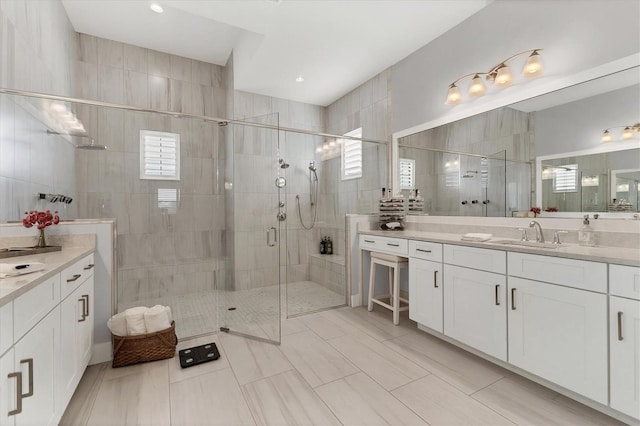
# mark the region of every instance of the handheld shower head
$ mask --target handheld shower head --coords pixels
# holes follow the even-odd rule
[[[313,162],[310,162],[309,167],[308,167],[310,171],[314,172],[315,173],[317,169],[316,170],[315,162],[311,161]]]

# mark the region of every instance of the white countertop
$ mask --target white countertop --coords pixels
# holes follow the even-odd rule
[[[40,262],[46,265],[44,270],[10,278],[0,278],[0,307],[15,299],[66,268],[79,260],[95,251],[95,247],[86,246],[82,247],[63,247],[62,251],[0,259],[0,263],[19,263]]]
[[[495,237],[485,242],[479,242],[461,241],[461,234],[428,232],[411,230],[397,231],[365,230],[360,230],[359,234],[363,234],[424,241],[452,244],[507,251],[566,258],[640,267],[640,249],[598,246],[589,247],[572,244],[562,244],[557,248],[541,248],[498,243],[498,241],[518,240],[501,237]]]

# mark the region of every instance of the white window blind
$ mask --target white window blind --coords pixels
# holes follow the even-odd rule
[[[178,189],[174,188],[158,188],[157,197],[157,202],[158,208],[165,211],[170,214],[176,214],[177,210],[178,194]]]
[[[343,139],[342,144],[342,180],[358,178],[362,177],[363,163],[362,142],[359,140]],[[346,136],[361,138],[362,136],[362,129],[360,128],[343,135]]]
[[[567,165],[559,167],[554,170],[553,183],[553,192],[556,193],[577,192],[577,176],[578,178],[577,163],[572,165]]]
[[[170,180],[180,180],[180,134],[145,130],[140,130],[140,179]]]
[[[415,189],[415,160],[409,159],[405,159],[399,158],[399,166],[400,180],[399,178],[400,189]]]

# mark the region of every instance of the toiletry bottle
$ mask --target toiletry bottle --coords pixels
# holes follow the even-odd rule
[[[326,244],[326,254],[331,255],[333,254],[333,245],[332,241],[330,237],[328,237]]]
[[[326,254],[327,243],[326,238],[327,237],[323,237],[320,243],[320,254]]]
[[[579,244],[585,246],[591,246],[595,245],[594,234],[593,228],[590,226],[589,215],[585,215],[583,221],[583,225],[579,231],[578,236]]]

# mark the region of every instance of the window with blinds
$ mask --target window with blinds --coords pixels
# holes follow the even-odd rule
[[[164,211],[169,214],[176,214],[177,210],[178,196],[178,188],[158,188],[157,195],[157,205],[159,209]]]
[[[558,193],[577,192],[577,182],[578,176],[577,163],[572,165],[567,165],[558,167],[554,170],[553,181],[553,192]]]
[[[415,188],[415,160],[411,159],[407,159],[399,158],[399,181],[400,189],[408,189],[410,190]]]
[[[362,177],[363,164],[362,141],[349,139],[342,139],[342,180],[354,179]],[[362,137],[362,127],[342,135],[345,136],[360,138]]]
[[[140,179],[169,180],[180,180],[180,134],[145,130],[140,130]]]

